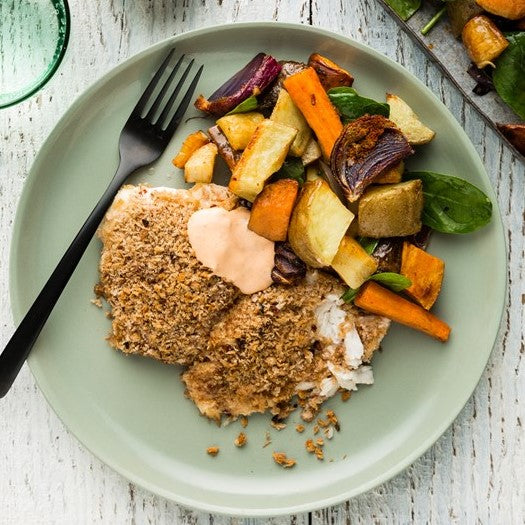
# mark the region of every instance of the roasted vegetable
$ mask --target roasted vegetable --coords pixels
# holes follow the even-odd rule
[[[485,11],[501,17],[513,20],[517,20],[525,16],[525,3],[521,0],[475,0]]]
[[[444,233],[469,233],[485,225],[490,221],[492,213],[492,204],[488,197],[480,190],[463,179],[431,172],[423,172],[412,172],[404,175],[404,179],[411,180],[421,180],[423,185],[424,203],[422,222],[434,230]]]
[[[443,342],[448,340],[450,332],[450,327],[440,319],[421,307],[405,299],[393,292],[383,287],[372,281],[369,281],[363,285],[354,300],[354,304],[366,311],[379,315],[384,316],[397,322],[420,331]]]
[[[493,80],[496,91],[503,100],[516,114],[525,120],[525,32],[522,32],[508,36],[509,46],[496,61],[496,68],[493,73]]]
[[[407,103],[396,95],[387,93],[386,97],[388,105],[390,106],[390,120],[396,124],[405,136],[411,145],[418,145],[425,144],[431,141],[435,135],[434,131],[422,124],[418,117]]]
[[[467,72],[476,82],[476,86],[472,90],[475,94],[479,96],[483,96],[494,89],[494,85],[492,79],[492,77],[488,75],[486,70],[478,68],[475,64],[472,63],[467,70]]]
[[[257,96],[267,88],[277,76],[282,68],[279,64],[272,56],[263,53],[259,53],[243,68],[234,75],[227,81],[207,99],[204,96],[200,95],[195,102],[195,106],[200,110],[218,117],[222,116],[234,109],[242,102],[253,95]]]
[[[289,154],[296,157],[301,157],[304,153],[312,137],[311,129],[300,111],[295,105],[287,91],[282,88],[272,113],[270,119],[275,121],[293,127],[298,131],[295,139],[290,148]]]
[[[352,86],[354,80],[351,74],[339,66],[331,60],[317,53],[313,53],[309,58],[308,62],[308,66],[312,67],[316,72],[322,85],[325,89],[327,91],[333,88],[343,86]]]
[[[194,152],[184,165],[184,173],[185,181],[189,183],[209,183],[212,181],[216,155],[217,155],[217,146],[213,143],[208,143],[203,146]]]
[[[473,17],[482,13],[483,9],[477,4],[475,0],[456,0],[451,2],[447,2],[447,12],[450,23],[452,34],[457,38],[459,37],[466,23]]]
[[[279,171],[272,176],[271,180],[273,181],[281,179],[294,179],[300,184],[305,183],[305,168],[299,158],[288,157],[284,162]]]
[[[372,253],[372,255],[378,264],[377,271],[382,272],[392,272],[399,273],[401,266],[401,261],[403,238],[393,237],[391,238],[387,238],[379,239],[377,245]]]
[[[352,288],[357,288],[363,284],[377,269],[377,263],[375,259],[366,253],[366,252],[356,240],[348,236],[344,236],[340,244],[337,252],[331,264],[332,268],[336,271],[346,284]]]
[[[386,170],[379,175],[374,181],[375,184],[386,184],[399,183],[402,179],[402,175],[404,171],[404,163],[402,160],[400,163]]]
[[[346,198],[350,202],[356,201],[368,185],[386,170],[396,165],[407,156],[412,154],[413,150],[402,133],[393,122],[380,115],[372,115],[359,118],[345,126],[333,149],[330,161],[332,173],[339,183]]]
[[[267,117],[269,117],[277,101],[278,97],[283,85],[285,78],[305,69],[307,66],[304,62],[288,61],[278,61],[282,68],[278,76],[264,93],[259,97],[258,104],[258,109]]]
[[[410,279],[411,285],[405,289],[405,293],[427,310],[431,308],[437,299],[441,289],[444,273],[444,262],[440,259],[430,254],[407,242],[404,242],[402,253],[401,273]]]
[[[352,213],[344,206],[323,179],[318,179],[311,182],[306,182],[302,189],[293,212],[289,227],[288,235],[290,244],[297,255],[307,264],[314,267],[323,267],[331,264],[338,250],[341,241],[354,217]]]
[[[285,241],[287,238],[288,227],[293,208],[296,200],[299,188],[299,183],[295,180],[289,179],[282,179],[266,185],[262,191],[255,199],[251,211],[248,228],[258,234],[272,241]]]
[[[312,181],[321,178],[319,174],[319,170],[317,166],[315,165],[311,165],[306,168],[306,181]]]
[[[285,242],[277,242],[275,245],[274,268],[272,270],[271,276],[273,281],[278,284],[285,284],[287,285],[294,284],[306,275],[306,265],[294,252],[289,244]]]
[[[335,142],[341,133],[343,127],[335,109],[331,103],[314,69],[310,67],[285,79],[283,85],[290,95],[294,103],[299,109],[314,132],[321,147],[323,154],[326,159],[330,158],[330,155]]]
[[[217,124],[226,137],[228,141],[235,150],[244,150],[248,144],[258,125],[258,124],[264,120],[264,116],[260,113],[254,112],[250,112],[246,113],[234,114],[225,116],[217,120]]]
[[[341,87],[339,88],[334,88],[328,91],[328,95],[331,101],[338,111],[344,123],[354,120],[366,114],[371,115],[376,114],[388,117],[390,110],[388,104],[375,101],[375,100],[360,96],[355,89],[348,87]]]
[[[207,135],[200,130],[187,136],[182,145],[178,153],[172,162],[175,166],[182,169],[185,165],[187,161],[195,151],[210,141]]]
[[[211,139],[216,145],[218,149],[218,152],[221,157],[226,163],[228,167],[232,170],[235,166],[240,158],[241,154],[237,151],[233,149],[231,145],[228,141],[226,137],[217,125],[216,125],[208,129],[208,133]]]
[[[417,232],[422,228],[421,215],[423,207],[423,186],[420,180],[414,180],[397,184],[380,186],[368,189],[359,200],[358,217],[358,235],[375,238],[407,236]]]
[[[317,142],[312,138],[309,142],[302,156],[301,155],[301,160],[304,166],[306,166],[312,163],[321,158],[322,154],[321,150]]]
[[[498,124],[498,127],[505,136],[515,147],[521,153],[525,156],[525,124]]]
[[[229,184],[230,190],[237,195],[252,202],[262,190],[265,182],[272,174],[279,170],[285,159],[291,144],[295,138],[297,131],[293,128],[265,119],[258,126],[251,140],[234,169]]]
[[[462,32],[462,40],[470,57],[478,68],[483,68],[489,65],[495,67],[493,61],[508,47],[509,43],[502,33],[492,21],[487,17],[483,15],[478,15],[468,21],[465,25]]]

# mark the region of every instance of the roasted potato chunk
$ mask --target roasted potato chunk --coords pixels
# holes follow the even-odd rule
[[[444,261],[405,241],[403,244],[401,268],[401,274],[409,278],[412,282],[411,286],[403,291],[427,310],[431,308],[437,299],[441,289],[444,273],[445,266]]]
[[[217,124],[226,137],[231,146],[236,150],[244,150],[250,141],[259,123],[263,121],[264,117],[261,113],[254,112],[253,112],[239,114],[227,115],[217,120],[216,124]]]
[[[340,243],[354,217],[353,213],[348,210],[341,202],[324,179],[319,179],[305,183],[300,194],[291,219],[288,232],[288,238],[293,250],[304,262],[313,267],[325,267],[331,264],[339,248]]]
[[[189,183],[209,183],[212,181],[215,162],[215,159],[217,155],[217,146],[213,143],[208,143],[194,152],[185,164],[184,173],[185,181]]]
[[[274,173],[280,169],[287,155],[289,148],[297,133],[295,129],[265,118],[258,126],[249,143],[238,162],[233,170],[229,185],[229,189],[235,194],[252,202],[262,190],[267,179]]]
[[[390,107],[390,114],[389,119],[394,122],[405,136],[410,145],[421,145],[429,142],[435,137],[435,132],[422,123],[409,105],[399,97],[395,95],[387,93],[386,100]]]
[[[299,188],[298,182],[293,179],[282,179],[266,185],[263,190],[256,198],[252,206],[248,228],[263,237],[272,241],[286,241],[290,219],[297,196]]]
[[[283,88],[280,92],[277,101],[270,118],[272,120],[292,127],[297,130],[297,135],[290,148],[289,155],[297,157],[301,157],[304,153],[312,137],[312,133],[310,128],[303,115],[295,105],[287,91]]]
[[[374,184],[388,184],[399,183],[402,179],[402,175],[404,171],[404,162],[402,161],[391,168],[387,169],[376,178],[373,180]]]
[[[375,259],[366,253],[366,252],[356,240],[348,236],[344,236],[339,246],[339,248],[331,264],[332,268],[336,271],[346,284],[352,288],[358,288],[377,270],[377,263]]]
[[[302,156],[301,155],[301,160],[304,166],[311,164],[321,158],[322,154],[319,144],[312,138],[309,142]]]
[[[479,69],[481,69],[489,65],[495,67],[493,61],[508,47],[509,42],[491,19],[483,15],[478,15],[468,21],[465,25],[462,32],[462,40],[469,56]]]
[[[405,236],[417,233],[422,228],[421,217],[423,206],[423,192],[421,180],[416,179],[398,184],[378,186],[368,189],[359,200],[358,213],[358,231],[360,236],[376,238]]]
[[[204,132],[200,130],[187,136],[182,145],[178,153],[172,162],[175,166],[182,169],[186,163],[193,153],[206,144],[210,142],[210,140]]]

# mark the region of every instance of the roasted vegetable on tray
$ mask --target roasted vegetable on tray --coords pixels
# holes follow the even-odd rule
[[[490,222],[492,203],[482,191],[462,179],[429,171],[410,172],[410,156],[434,138],[435,133],[399,95],[387,93],[384,101],[370,99],[352,87],[354,80],[346,68],[317,53],[311,55],[307,64],[291,61],[280,62],[266,54],[260,53],[208,99],[199,96],[195,106],[219,118],[206,132],[200,131],[188,135],[174,161],[175,166],[184,168],[186,182],[211,182],[216,156],[220,155],[231,172],[229,188],[250,212],[248,228],[260,236],[274,242],[275,254],[272,281],[278,285],[292,286],[305,276],[309,267],[337,274],[348,288],[341,298],[362,309],[389,318],[444,341],[448,339],[450,327],[427,311],[438,299],[444,276],[444,261],[426,251],[431,231],[446,233],[469,233]],[[507,132],[523,136],[522,128],[509,128]]]

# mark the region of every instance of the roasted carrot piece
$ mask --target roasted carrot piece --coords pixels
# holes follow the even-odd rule
[[[248,228],[258,234],[272,241],[286,241],[288,229],[290,219],[297,196],[299,188],[298,181],[291,179],[282,179],[266,185],[262,191],[256,198],[252,206]]]
[[[405,293],[427,310],[429,310],[435,302],[440,292],[444,274],[444,261],[405,241],[403,244],[401,270],[401,274],[409,278],[412,282],[411,286],[404,290]]]
[[[284,80],[284,86],[316,135],[322,149],[325,160],[329,159],[333,147],[343,128],[341,121],[335,109],[329,99],[323,87],[315,70],[311,67],[307,68],[295,74],[290,76]]]
[[[175,166],[182,169],[185,165],[188,160],[194,152],[203,146],[210,142],[210,140],[204,132],[200,130],[187,136],[182,145],[180,150],[176,156],[172,161]]]
[[[375,314],[384,316],[405,325],[420,331],[443,342],[447,341],[450,333],[450,327],[444,322],[420,306],[415,304],[404,298],[372,281],[368,281],[365,285],[362,286],[354,301],[355,305],[364,310]]]

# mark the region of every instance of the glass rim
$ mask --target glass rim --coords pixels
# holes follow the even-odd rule
[[[4,93],[0,93],[0,109],[6,108],[14,105],[27,99],[43,87],[47,83],[57,70],[65,54],[69,42],[71,22],[69,5],[67,0],[50,0],[56,11],[59,24],[58,37],[54,53],[45,71],[34,80],[24,87],[15,91]]]

